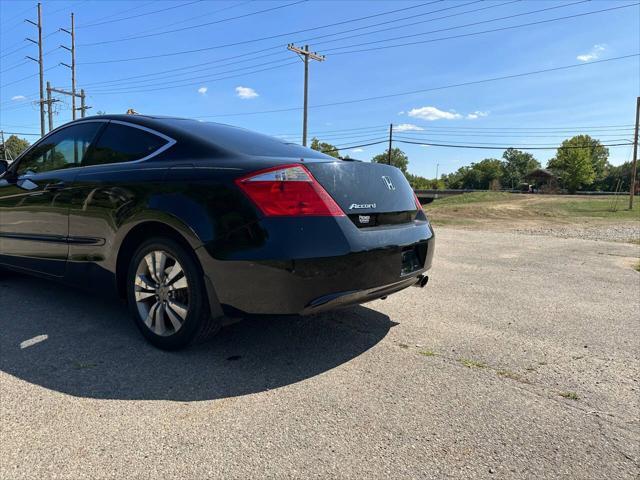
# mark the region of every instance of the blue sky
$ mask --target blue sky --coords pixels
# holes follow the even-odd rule
[[[58,46],[69,42],[68,34],[57,30],[69,27],[69,12],[76,13],[77,86],[86,90],[92,110],[123,114],[129,107],[143,113],[183,116],[225,122],[300,142],[303,64],[285,45],[309,42],[311,49],[326,55],[326,62],[310,62],[309,132],[336,145],[350,146],[384,140],[390,123],[394,123],[398,140],[497,147],[557,145],[562,139],[585,131],[607,143],[623,143],[631,138],[636,96],[640,93],[640,57],[593,63],[640,52],[640,9],[636,0],[620,1],[485,0],[365,1],[278,0],[162,1],[43,1],[43,22],[46,77],[54,87],[70,88],[70,71],[59,63],[70,63],[68,52]],[[36,2],[4,0],[0,3],[0,128],[10,132],[39,132],[39,114],[32,102],[38,95],[37,64],[24,60],[25,55],[37,56],[37,48],[23,39],[35,35],[35,27],[21,20],[36,17]],[[410,157],[409,171],[433,178],[437,164],[440,173],[448,173],[470,162],[502,155],[502,149],[465,149],[397,143]],[[585,66],[508,79],[441,89],[435,88],[569,65]],[[386,149],[385,143],[341,152],[366,160]],[[631,158],[631,147],[610,147],[610,161],[616,165]],[[69,99],[57,104],[56,126],[71,120]],[[567,16],[571,18],[485,33],[475,33]],[[554,154],[553,149],[533,152],[543,164]],[[321,107],[317,105],[372,98],[381,98]],[[589,15],[580,14],[627,5],[632,6]],[[414,94],[394,94],[432,89]]]

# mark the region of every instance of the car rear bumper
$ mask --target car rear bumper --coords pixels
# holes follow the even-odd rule
[[[325,226],[320,237],[314,236],[304,224],[290,229],[286,238],[295,248],[281,249],[280,242],[272,245],[267,241],[245,258],[240,258],[227,251],[226,258],[219,258],[220,246],[206,246],[196,250],[206,274],[214,286],[218,301],[227,315],[242,314],[308,314],[365,302],[388,295],[415,284],[431,265],[434,249],[434,234],[428,222],[416,222],[407,225],[366,231],[357,228],[347,218],[322,220]],[[403,252],[415,251],[418,261],[411,272],[402,272]],[[277,236],[282,235],[282,221]]]

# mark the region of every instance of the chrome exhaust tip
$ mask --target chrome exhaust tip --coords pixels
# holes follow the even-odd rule
[[[416,282],[412,285],[415,287],[423,288],[428,284],[429,278],[427,275],[418,275]]]

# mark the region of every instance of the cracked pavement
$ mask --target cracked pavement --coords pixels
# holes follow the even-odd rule
[[[49,282],[7,272],[0,272],[0,479],[43,478],[295,478],[527,478],[634,479],[640,474],[640,273],[632,268],[640,253],[640,245],[504,233],[438,228],[434,264],[427,289],[407,289],[383,301],[309,318],[278,318],[246,321],[228,327],[210,343],[177,353],[160,352],[144,343],[129,318],[123,305]]]

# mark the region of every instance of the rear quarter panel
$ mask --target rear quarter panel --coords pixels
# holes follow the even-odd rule
[[[249,205],[243,211],[241,194],[233,186],[233,177],[237,174],[235,170],[202,165],[198,167],[191,162],[170,163],[166,161],[88,167],[80,170],[72,189],[72,198],[69,213],[69,235],[72,240],[69,251],[69,281],[83,283],[88,279],[114,285],[118,254],[122,243],[132,229],[145,222],[159,222],[179,232],[194,250],[206,243],[213,242],[220,236],[254,220],[255,214]]]

